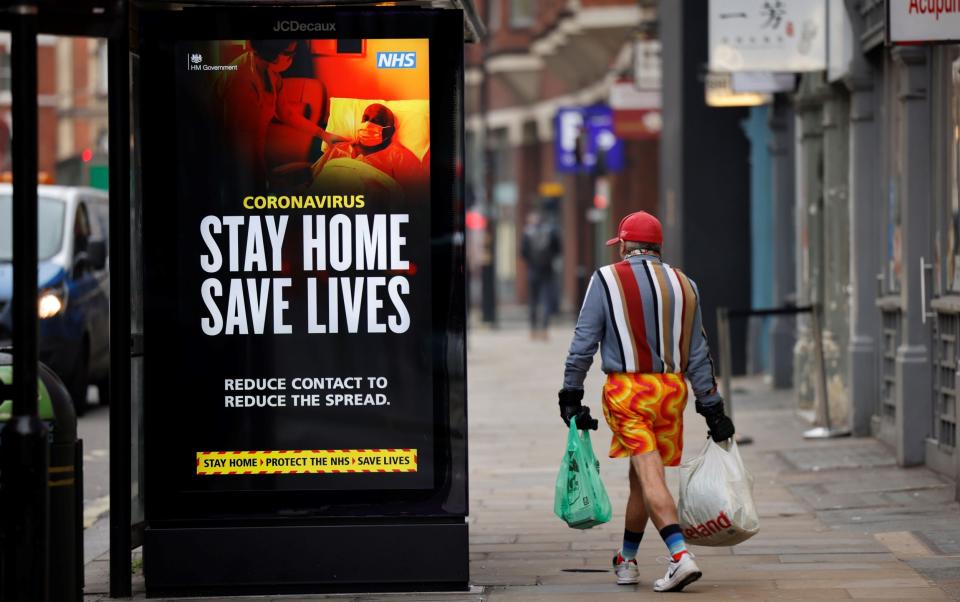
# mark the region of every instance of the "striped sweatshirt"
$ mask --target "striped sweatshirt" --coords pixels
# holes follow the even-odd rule
[[[713,365],[702,323],[698,290],[695,283],[681,272],[651,255],[636,255],[617,263],[599,268],[592,276],[580,313],[565,365],[564,388],[582,390],[584,379],[599,345],[601,351],[603,372],[682,373],[690,380],[696,399],[706,406],[722,400],[717,393]]]

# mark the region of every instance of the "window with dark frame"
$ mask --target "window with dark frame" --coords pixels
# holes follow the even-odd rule
[[[10,53],[5,47],[0,50],[0,91],[11,91],[11,72]]]
[[[488,28],[491,33],[499,30],[501,24],[502,18],[501,2],[505,0],[488,0],[486,5],[488,10],[487,17],[487,24]]]
[[[537,4],[536,0],[510,0],[510,8],[509,23],[511,28],[524,28],[532,26],[535,22],[537,8]]]

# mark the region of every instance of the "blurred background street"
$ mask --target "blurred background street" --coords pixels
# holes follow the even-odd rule
[[[885,460],[857,451],[843,480],[865,484],[891,467],[924,467],[942,483],[936,490],[944,502],[958,499],[957,403],[960,361],[960,47],[956,44],[957,13],[928,12],[916,3],[863,0],[789,1],[633,1],[529,2],[517,0],[478,3],[490,29],[485,40],[467,51],[467,157],[468,255],[472,319],[494,329],[528,322],[531,340],[542,340],[543,312],[574,317],[594,269],[619,259],[603,244],[623,216],[639,209],[658,215],[664,226],[664,259],[698,282],[706,331],[718,370],[736,383],[761,383],[797,433],[853,439],[796,439],[796,450],[809,448],[811,492],[799,497],[848,503],[859,494],[833,495],[826,469],[834,467],[833,447],[881,451]],[[553,223],[560,240],[552,262],[539,261],[528,249],[544,236],[543,222]],[[869,521],[869,514],[814,506],[830,524]],[[929,520],[904,509],[901,525],[916,530]],[[884,495],[887,500],[923,499],[930,491]],[[778,459],[795,453],[785,447]]]

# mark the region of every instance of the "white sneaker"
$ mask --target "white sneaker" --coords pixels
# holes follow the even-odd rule
[[[625,560],[619,553],[613,558],[613,565],[617,579],[617,584],[622,585],[635,584],[640,582],[638,565],[636,559]]]
[[[692,555],[688,553],[682,556],[679,561],[675,562],[671,560],[669,563],[667,572],[663,578],[656,580],[653,587],[654,591],[661,592],[681,591],[686,586],[698,580],[702,575],[702,573],[694,561]]]

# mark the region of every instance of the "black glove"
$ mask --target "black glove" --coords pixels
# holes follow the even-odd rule
[[[733,437],[735,433],[735,428],[731,419],[725,415],[722,401],[709,405],[704,405],[697,401],[696,404],[696,411],[703,416],[707,424],[709,430],[709,434],[715,442],[720,443]]]
[[[561,389],[558,394],[561,417],[566,425],[569,427],[571,417],[575,419],[578,430],[597,430],[599,422],[591,417],[589,407],[581,404],[584,393],[582,389]]]

